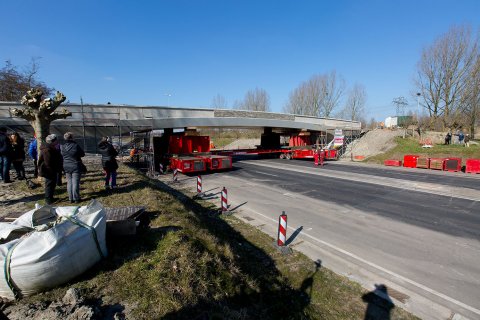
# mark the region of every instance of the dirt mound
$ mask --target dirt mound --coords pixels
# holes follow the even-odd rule
[[[348,148],[346,153],[341,157],[345,159],[350,159],[352,154],[355,156],[363,156],[366,158],[385,152],[395,147],[394,137],[403,136],[403,130],[375,129],[374,130],[367,132],[363,137],[352,142]]]

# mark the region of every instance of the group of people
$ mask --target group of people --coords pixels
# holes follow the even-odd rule
[[[466,134],[466,135],[461,131],[460,131],[455,135],[458,136],[458,143],[460,144],[464,144],[465,147],[469,147],[470,142],[470,138],[469,134]],[[448,132],[445,137],[445,145],[447,145],[451,144],[452,138],[452,133],[450,132]]]
[[[55,201],[54,194],[56,186],[61,184],[61,178],[64,173],[67,181],[67,190],[69,199],[71,203],[78,203],[81,201],[80,194],[80,179],[82,174],[86,173],[86,167],[83,163],[81,158],[85,156],[84,150],[75,142],[71,131],[64,134],[64,143],[60,145],[57,136],[53,134],[48,135],[40,147],[39,154],[37,152],[37,140],[34,138],[29,145],[28,152],[34,163],[35,170],[33,176],[39,176],[44,178],[45,193],[45,203],[50,204]],[[23,162],[25,161],[25,141],[19,134],[15,132],[8,137],[6,127],[0,127],[0,173],[4,183],[11,183],[9,172],[12,163],[17,173],[17,179],[26,179]],[[102,157],[102,165],[105,175],[105,189],[112,189],[117,187],[116,181],[118,165],[116,158],[118,152],[113,146],[109,137],[103,137],[98,145],[98,151]]]

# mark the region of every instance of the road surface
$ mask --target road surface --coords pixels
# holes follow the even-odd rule
[[[303,252],[314,260],[320,259],[323,265],[360,283],[368,289],[372,289],[375,284],[383,283],[389,287],[391,296],[404,308],[426,319],[466,318],[480,320],[480,177],[461,173],[435,172],[428,170],[378,167],[330,162],[323,168],[314,167],[312,161],[276,160],[247,160],[235,162],[233,171],[207,175],[203,177],[204,190],[211,193],[218,192],[224,185],[228,190],[229,204],[235,215],[276,238],[278,217],[282,211],[286,211],[288,218],[288,238],[297,233],[294,239],[289,238],[289,245]]]

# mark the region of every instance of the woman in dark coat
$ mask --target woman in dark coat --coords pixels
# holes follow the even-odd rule
[[[14,167],[17,174],[17,180],[21,180],[25,179],[25,170],[24,166],[25,156],[25,140],[16,132],[11,135],[12,157],[12,163]]]
[[[50,204],[54,202],[54,197],[53,197],[56,185],[58,172],[62,172],[62,157],[60,152],[56,146],[59,143],[55,134],[51,134],[46,137],[46,144],[42,144],[40,148],[40,153],[38,161],[39,176],[44,177],[45,181],[45,198],[46,204]]]
[[[118,153],[111,143],[109,137],[103,137],[101,141],[98,146],[98,150],[102,157],[102,165],[105,172],[105,188],[108,189],[112,188],[116,188],[116,181],[118,165],[116,159]]]
[[[66,132],[64,136],[65,143],[60,147],[63,158],[63,168],[66,176],[67,182],[67,188],[69,199],[71,203],[80,203],[80,178],[82,171],[82,162],[81,158],[85,156],[83,149],[73,140],[73,136],[71,132]]]

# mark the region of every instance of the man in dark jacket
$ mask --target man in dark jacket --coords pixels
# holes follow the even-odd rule
[[[70,202],[75,203],[80,203],[80,184],[81,168],[82,162],[81,158],[85,156],[83,149],[73,140],[73,136],[71,132],[66,132],[64,136],[65,143],[61,147],[61,153],[63,157],[63,168],[65,172],[67,180],[67,189],[69,197]]]
[[[0,175],[4,183],[10,183],[10,175],[9,175],[11,159],[11,145],[10,140],[6,133],[7,133],[6,127],[0,127]]]
[[[54,202],[54,197],[53,197],[56,185],[57,179],[57,174],[62,171],[62,157],[60,152],[55,146],[59,143],[55,134],[51,134],[46,137],[46,143],[48,144],[43,144],[40,148],[40,153],[38,161],[39,176],[44,177],[45,183],[45,198],[46,204],[50,204]]]
[[[105,189],[116,188],[116,180],[118,165],[116,159],[118,153],[110,142],[108,137],[103,137],[101,141],[98,146],[98,150],[102,157],[102,165],[105,172]]]

